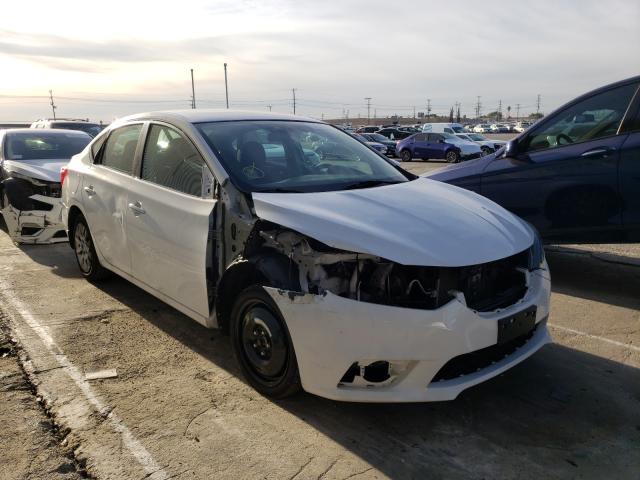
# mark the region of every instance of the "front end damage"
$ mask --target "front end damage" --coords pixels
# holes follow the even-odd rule
[[[247,250],[276,253],[289,260],[289,273],[295,277],[296,290],[265,287],[285,318],[296,351],[302,384],[306,391],[335,400],[386,402],[433,401],[454,399],[461,391],[501,373],[527,358],[550,340],[546,327],[550,290],[550,276],[543,259],[533,269],[531,265],[532,248],[495,262],[461,267],[432,267],[403,265],[374,255],[342,251],[280,226],[260,221],[255,226],[253,239],[247,243]]]
[[[49,244],[67,241],[67,235],[61,218],[62,206],[60,195],[60,184],[55,182],[49,182],[28,178],[9,178],[3,182],[3,191],[2,214],[4,218],[8,233],[14,242],[26,244]]]

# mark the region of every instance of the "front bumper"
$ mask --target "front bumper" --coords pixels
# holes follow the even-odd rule
[[[67,241],[67,235],[61,218],[62,206],[60,198],[47,197],[42,195],[31,195],[32,199],[52,206],[52,210],[34,210],[22,211],[18,210],[12,206],[5,206],[2,210],[2,214],[6,223],[9,235],[14,242],[26,244],[46,244],[63,242]]]
[[[458,298],[435,310],[421,310],[366,303],[341,297],[328,293],[321,295],[303,294],[270,288],[266,288],[284,316],[294,345],[303,388],[308,392],[334,400],[366,402],[414,402],[451,400],[456,398],[463,390],[496,376],[526,359],[551,340],[545,323],[549,313],[550,279],[547,269],[527,273],[527,292],[523,298],[507,308],[485,313],[475,312],[466,306],[463,298]],[[498,320],[508,317],[532,306],[536,307],[536,328],[532,336],[522,345],[510,354],[472,373],[448,380],[431,381],[445,364],[455,357],[495,345],[498,337]],[[391,377],[385,381],[373,384],[362,381],[346,384],[340,381],[354,363],[364,366],[380,361],[391,363]]]
[[[469,160],[481,157],[483,156],[483,152],[481,150],[480,152],[466,153],[463,152],[461,155],[461,159],[464,160]]]

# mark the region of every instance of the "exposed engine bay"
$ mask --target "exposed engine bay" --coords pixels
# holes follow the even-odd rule
[[[304,293],[321,294],[326,290],[343,297],[371,303],[418,309],[437,309],[456,297],[475,311],[490,311],[511,305],[523,297],[527,289],[527,264],[529,256],[528,250],[507,258],[485,264],[462,267],[441,267],[407,266],[372,255],[341,251],[293,231],[277,228],[259,231],[264,242],[263,247],[273,249],[288,257],[296,265],[301,289]]]

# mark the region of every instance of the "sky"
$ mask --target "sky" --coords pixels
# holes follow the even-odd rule
[[[477,1],[385,0],[182,0],[107,0],[103,2],[34,0],[3,2],[0,25],[0,121],[27,121],[51,116],[48,94],[52,89],[58,117],[79,117],[108,122],[123,115],[153,110],[187,108],[191,105],[191,71],[193,67],[197,108],[225,108],[224,62],[228,64],[229,98],[231,108],[292,113],[292,89],[296,88],[297,114],[321,118],[339,118],[348,110],[351,117],[367,117],[366,97],[371,97],[370,116],[408,115],[425,110],[429,98],[433,114],[446,112],[459,101],[462,113],[473,117],[478,95],[484,112],[495,111],[500,101],[504,112],[520,103],[521,115],[536,111],[537,94],[541,95],[541,111],[547,113],[581,93],[614,81],[640,74],[640,0],[540,0],[525,2],[489,0]]]

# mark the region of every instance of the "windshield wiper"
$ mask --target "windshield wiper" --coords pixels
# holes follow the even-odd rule
[[[344,190],[369,188],[378,186],[395,184],[400,183],[405,183],[402,181],[369,180],[365,180],[346,185],[342,189]]]

